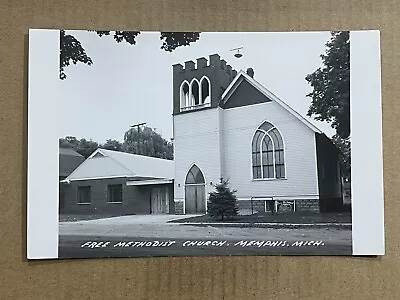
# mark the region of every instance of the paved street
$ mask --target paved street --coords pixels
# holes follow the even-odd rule
[[[335,254],[342,255],[351,254],[351,230],[327,227],[323,228],[291,229],[219,227],[185,225],[167,222],[175,218],[182,218],[182,216],[175,216],[161,215],[159,216],[127,216],[107,219],[73,222],[60,222],[59,230],[60,238],[59,257],[104,257],[137,256],[224,255],[238,255],[289,254],[293,255],[312,254],[322,255],[327,254]]]

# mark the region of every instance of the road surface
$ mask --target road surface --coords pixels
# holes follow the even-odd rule
[[[166,218],[157,219],[151,218],[134,218],[123,217],[117,218],[76,222],[61,222],[59,228],[59,258],[107,257],[133,257],[156,256],[199,256],[222,255],[349,255],[352,251],[352,241],[351,230],[343,228],[310,228],[296,229],[220,227],[185,225],[174,223],[168,223]]]

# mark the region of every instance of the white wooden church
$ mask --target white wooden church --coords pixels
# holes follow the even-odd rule
[[[174,181],[174,197],[175,213],[189,214],[206,212],[208,193],[214,190],[214,186],[221,178],[228,179],[230,187],[236,190],[239,208],[260,212],[287,210],[298,211],[327,211],[342,204],[340,167],[338,161],[338,150],[324,133],[295,111],[256,80],[253,69],[237,72],[216,54],[207,58],[199,58],[196,63],[189,61],[173,66],[173,125],[175,168]]]

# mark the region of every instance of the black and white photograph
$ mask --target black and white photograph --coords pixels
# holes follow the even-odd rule
[[[379,31],[266,32],[161,32],[73,30],[32,30],[30,35],[28,145],[28,258],[76,258],[253,255],[380,255],[384,253],[380,91]],[[46,151],[37,145],[39,137],[46,140]],[[369,222],[375,231],[364,232]],[[370,74],[362,70],[368,62]],[[49,244],[40,246],[45,236]]]

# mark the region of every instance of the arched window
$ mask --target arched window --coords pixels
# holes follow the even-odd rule
[[[195,78],[191,83],[191,101],[190,106],[195,106],[200,104],[200,99],[199,94],[200,90],[198,81]]]
[[[268,122],[264,122],[255,132],[252,142],[252,159],[253,179],[276,178],[285,178],[284,149],[283,139],[277,128]]]
[[[183,108],[189,106],[189,83],[185,81],[184,81],[181,86],[180,91],[180,107]]]
[[[211,89],[211,87],[209,79],[205,76],[200,80],[201,94],[201,104],[210,103]]]
[[[211,95],[211,87],[209,79],[205,76],[203,76],[200,81],[194,77],[190,83],[186,80],[181,84],[180,91],[180,105],[181,111],[191,110],[196,109],[200,109],[204,107],[209,107],[211,103],[210,99]]]
[[[204,184],[205,182],[204,177],[200,169],[195,165],[193,165],[189,171],[186,177],[185,184]]]

